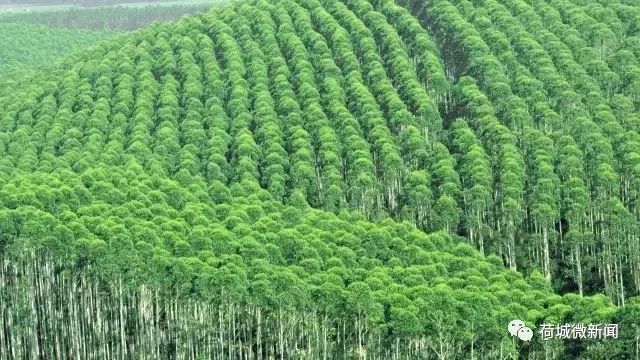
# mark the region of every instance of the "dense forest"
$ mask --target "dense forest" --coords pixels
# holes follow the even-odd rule
[[[0,74],[12,70],[23,70],[41,67],[46,64],[54,63],[64,55],[73,53],[85,48],[110,35],[108,32],[100,31],[53,29],[39,25],[0,23]]]
[[[176,20],[185,15],[203,12],[211,8],[215,3],[185,4],[165,5],[123,6],[97,7],[75,7],[52,10],[44,10],[36,8],[32,11],[24,12],[14,12],[0,13],[0,23],[31,24],[55,28],[78,29],[84,29],[98,31],[128,31],[147,26],[155,22],[164,22]]]
[[[63,61],[51,71],[0,92],[0,359],[640,359],[640,6],[631,1],[561,0],[241,0],[167,24],[157,24],[99,43]],[[620,324],[620,337],[614,340],[518,341],[505,330],[512,319],[521,319],[535,331],[544,323]]]
[[[26,0],[0,0],[0,5],[37,5],[41,6],[54,5],[63,5],[86,6],[94,6],[117,5],[125,4],[146,3],[156,3],[175,2],[180,0]],[[185,3],[200,1],[198,0],[182,0]],[[201,0],[201,2],[205,2],[208,0]]]

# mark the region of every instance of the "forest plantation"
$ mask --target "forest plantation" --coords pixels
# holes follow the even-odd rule
[[[58,45],[75,49],[50,68],[0,86],[0,360],[33,360],[376,359],[501,359],[640,359],[640,3],[634,0],[234,0],[225,5],[125,33],[63,29],[82,27],[67,17],[39,17],[12,41],[19,48],[23,37],[42,45],[42,62],[48,62]],[[619,324],[618,339],[542,340],[538,333],[542,324]],[[510,336],[506,324],[520,318],[535,334],[529,343]],[[101,21],[117,30],[128,30],[138,23]],[[0,35],[12,26],[0,20]]]

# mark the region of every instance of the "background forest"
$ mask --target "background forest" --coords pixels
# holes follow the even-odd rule
[[[196,3],[211,3],[211,0],[26,0],[0,0],[0,5],[40,6],[66,5],[77,6],[82,6],[89,7],[94,6],[117,5],[142,3],[146,5],[163,5],[170,4],[174,5],[180,3],[184,5],[188,5]]]
[[[178,4],[72,8],[0,13],[0,196],[0,359],[640,359],[640,4],[624,0],[238,0],[225,5]],[[541,340],[537,333],[542,323],[620,324],[618,340]],[[507,323],[520,318],[536,333],[530,344],[509,336]]]

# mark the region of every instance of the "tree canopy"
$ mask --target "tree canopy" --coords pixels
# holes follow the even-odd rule
[[[446,0],[419,1],[365,0],[242,0],[170,23],[157,24],[95,44],[24,80],[0,86],[0,341],[0,360],[21,358],[216,359],[362,359],[631,358],[640,350],[638,319],[640,284],[640,135],[638,5],[619,0],[604,8],[598,1]],[[544,323],[621,324],[619,342],[514,341],[505,328],[512,319],[521,319],[535,331]],[[20,36],[38,38],[39,31],[25,27]]]

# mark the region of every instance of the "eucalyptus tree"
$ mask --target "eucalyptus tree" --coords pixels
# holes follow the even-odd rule
[[[450,91],[450,85],[442,61],[438,56],[438,51],[437,46],[415,17],[411,16],[408,10],[401,6],[396,5],[393,1],[382,0],[375,3],[376,9],[386,16],[390,24],[397,29],[398,33],[402,38],[415,66],[415,71],[420,81],[431,95],[436,106],[444,102],[445,111],[448,111]]]
[[[563,357],[579,352],[584,357],[632,357],[637,345],[632,318],[640,279],[635,174],[638,148],[632,97],[607,95],[594,71],[606,70],[600,62],[586,64],[569,53],[591,54],[572,30],[566,33],[568,45],[538,23],[530,5],[514,1],[438,1],[400,6],[389,1],[259,0],[237,3],[167,25],[162,24],[95,46],[45,77],[0,92],[0,293],[0,358],[177,358],[181,359],[272,358],[438,358]],[[518,347],[502,326],[515,317],[529,324],[575,322],[625,324],[621,343],[582,343],[570,348],[558,343],[533,341],[527,349]],[[633,23],[614,31],[627,34],[621,43],[629,53],[607,62],[613,72],[637,58]],[[568,290],[575,281],[579,294],[554,295],[553,286]],[[551,274],[562,274],[567,285],[547,281]]]
[[[319,156],[316,166],[317,198],[314,202],[328,210],[335,210],[339,208],[344,196],[344,192],[341,174],[344,168],[340,162],[341,147],[336,134],[331,127],[327,117],[320,103],[320,95],[317,89],[313,66],[309,61],[309,55],[303,43],[296,34],[291,18],[283,7],[276,7],[275,12],[275,17],[279,27],[279,38],[282,43],[282,52],[290,56],[285,56],[289,65],[297,75],[292,78],[297,95],[301,100],[302,120],[302,125],[312,137],[312,144]]]
[[[463,99],[476,119],[473,124],[479,133],[486,134],[485,142],[489,153],[492,158],[492,165],[496,170],[494,174],[494,186],[496,190],[493,195],[496,231],[503,236],[503,244],[499,246],[500,252],[505,254],[507,265],[512,268],[516,268],[516,246],[515,237],[521,222],[524,217],[524,195],[525,167],[521,154],[517,147],[513,134],[503,125],[499,123],[495,116],[495,111],[487,98],[478,88],[477,84],[470,78],[463,78],[460,83],[459,96]]]
[[[485,253],[485,238],[489,236],[493,222],[492,217],[492,202],[491,189],[493,177],[490,158],[476,136],[463,119],[457,119],[451,126],[451,142],[460,176],[463,190],[463,198],[464,224],[469,230],[469,238],[472,244],[476,245],[481,253]]]
[[[231,139],[232,154],[230,163],[232,171],[231,179],[236,181],[247,179],[258,180],[258,164],[259,150],[250,129],[252,118],[250,111],[250,102],[248,96],[248,84],[246,78],[247,69],[242,56],[242,51],[233,36],[233,30],[218,17],[223,14],[204,19],[209,31],[209,36],[213,39],[216,46],[216,52],[221,54],[220,61],[224,76],[227,91],[223,98],[225,111],[231,120],[231,125],[228,132]]]
[[[345,104],[345,94],[342,88],[345,83],[340,70],[334,62],[331,52],[324,38],[313,29],[309,13],[302,7],[294,3],[287,3],[294,25],[306,47],[313,50],[314,56],[310,58],[314,68],[319,89],[321,102],[328,119],[343,145],[341,157],[344,164],[344,177],[346,192],[346,201],[357,209],[371,216],[376,205],[370,199],[377,199],[374,169],[368,142],[363,137],[361,127]]]
[[[240,40],[240,45],[243,50],[243,55],[246,63],[250,64],[249,69],[252,75],[249,79],[251,90],[250,94],[254,116],[256,144],[260,147],[261,151],[259,167],[261,176],[260,180],[264,187],[270,190],[276,198],[283,199],[286,191],[287,154],[279,120],[276,113],[273,99],[269,90],[269,76],[264,54],[258,45],[251,37],[249,23],[237,11],[232,26],[238,26],[234,29]]]
[[[525,156],[534,160],[528,166],[528,178],[531,190],[527,201],[531,214],[531,218],[534,232],[541,236],[539,249],[543,273],[547,280],[551,279],[552,266],[551,259],[551,245],[556,245],[554,239],[554,226],[560,214],[559,206],[560,200],[559,187],[560,189],[560,181],[554,170],[553,158],[555,157],[555,150],[554,145],[550,139],[537,130],[529,128],[525,130],[524,137],[526,151]]]
[[[204,148],[203,162],[205,162],[206,170],[204,168],[205,178],[211,182],[216,181],[226,182],[230,174],[229,163],[226,155],[230,140],[228,129],[229,120],[224,110],[222,99],[224,87],[220,66],[215,56],[215,47],[210,37],[200,33],[196,41],[195,59],[200,65],[203,78],[204,98],[203,108],[201,111],[203,126],[206,130],[206,144]]]
[[[289,156],[289,175],[287,183],[288,190],[286,194],[290,195],[297,191],[301,191],[307,199],[314,199],[317,189],[317,180],[315,172],[315,153],[311,143],[311,137],[302,125],[302,119],[301,108],[298,102],[290,79],[291,73],[279,47],[277,36],[276,24],[271,17],[269,10],[261,9],[265,7],[269,8],[268,4],[263,2],[258,4],[254,9],[252,28],[259,38],[263,53],[269,58],[269,76],[273,84],[271,91],[275,104],[275,109],[281,124],[288,124],[282,127],[287,142],[285,148]]]

